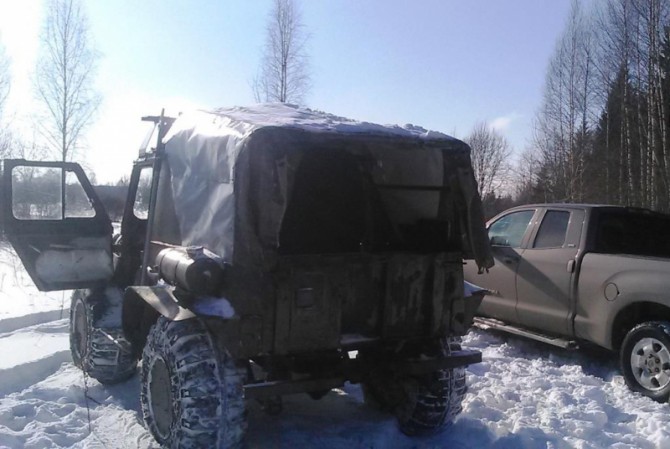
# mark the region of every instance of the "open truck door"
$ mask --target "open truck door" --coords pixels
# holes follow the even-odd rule
[[[107,213],[79,164],[64,162],[39,162],[13,159],[3,161],[1,201],[0,205],[2,228],[36,286],[42,291],[49,291],[92,287],[109,281],[113,274],[112,245],[112,225]]]

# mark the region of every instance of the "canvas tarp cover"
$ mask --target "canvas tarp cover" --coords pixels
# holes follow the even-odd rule
[[[164,140],[170,189],[162,194],[171,203],[178,227],[179,244],[205,246],[230,262],[247,261],[266,263],[276,255],[282,224],[289,206],[301,161],[311,158],[318,161],[322,155],[347,154],[380,189],[387,212],[393,222],[400,223],[419,217],[439,214],[460,222],[465,256],[476,259],[479,266],[487,267],[492,265],[480,202],[470,164],[469,149],[460,141],[440,133],[430,132],[418,127],[385,126],[354,121],[288,105],[274,104],[187,114],[177,119]],[[417,195],[411,190],[395,189],[388,186],[423,186],[435,190],[434,194]],[[337,171],[338,161],[342,162],[342,176],[346,176],[346,158],[336,158],[327,173]],[[441,200],[439,192],[446,185],[451,190],[450,201]],[[154,236],[160,240],[161,228],[154,229]]]

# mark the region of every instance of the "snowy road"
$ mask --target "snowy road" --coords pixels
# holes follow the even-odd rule
[[[418,448],[524,448],[614,448],[670,448],[670,430],[667,425],[670,405],[661,405],[627,391],[613,361],[608,359],[590,360],[584,353],[564,352],[538,344],[475,330],[465,340],[465,345],[484,351],[484,362],[470,367],[468,379],[470,387],[463,412],[448,431],[429,438],[411,439],[397,432],[393,419],[364,406],[359,388],[353,384],[332,392],[319,402],[302,395],[286,397],[283,415],[276,417],[265,415],[256,404],[251,404],[249,412],[249,447],[254,448]],[[8,360],[5,342],[21,342],[15,350],[38,358],[25,364],[18,363],[1,371],[4,396],[0,396],[0,448],[151,448],[156,447],[142,425],[139,410],[139,385],[137,376],[120,385],[104,387],[94,380],[86,379],[67,359],[66,347],[67,321],[61,320],[0,334],[0,346],[4,360]],[[54,350],[49,355],[41,354],[47,348]],[[8,391],[13,382],[16,389]]]

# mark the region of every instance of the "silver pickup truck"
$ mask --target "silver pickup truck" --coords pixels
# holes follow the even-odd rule
[[[466,263],[464,274],[467,281],[489,290],[478,311],[479,325],[509,332],[567,348],[576,347],[582,342],[588,342],[619,353],[620,367],[629,388],[660,402],[666,402],[670,396],[670,216],[641,209],[610,206],[566,204],[523,205],[503,212],[488,222],[487,227],[496,266],[482,274],[473,263]]]

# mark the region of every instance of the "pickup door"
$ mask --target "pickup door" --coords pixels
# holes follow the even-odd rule
[[[20,160],[5,160],[3,164],[2,183],[2,199],[0,205],[2,229],[17,253],[36,286],[42,291],[48,291],[90,287],[109,281],[113,275],[111,242],[112,230],[111,221],[80,166],[74,163],[56,162],[40,162]]]
[[[580,242],[585,215],[585,211],[581,209],[552,209],[543,209],[538,221],[539,224],[530,229],[531,234],[526,248],[521,258],[517,272],[517,315],[519,324],[532,328],[540,328],[543,332],[569,336],[573,335],[573,325],[571,316],[575,308],[573,301],[575,296],[573,288]]]
[[[464,273],[467,280],[492,292],[492,294],[486,296],[478,310],[481,314],[509,322],[517,322],[516,303],[517,298],[516,279],[517,272],[528,236],[528,229],[532,220],[536,213],[536,209],[526,209],[513,211],[498,217],[488,226],[488,232],[495,264],[486,274],[478,276],[476,266],[470,262],[464,268]]]
[[[493,292],[485,297],[479,309],[480,314],[527,327],[540,329],[545,332],[571,336],[573,329],[571,316],[574,310],[573,283],[585,215],[585,210],[577,208],[554,208],[533,207],[525,209],[514,209],[495,218],[488,226],[491,243],[496,264],[486,275],[476,276],[471,265],[466,266],[466,279]]]

